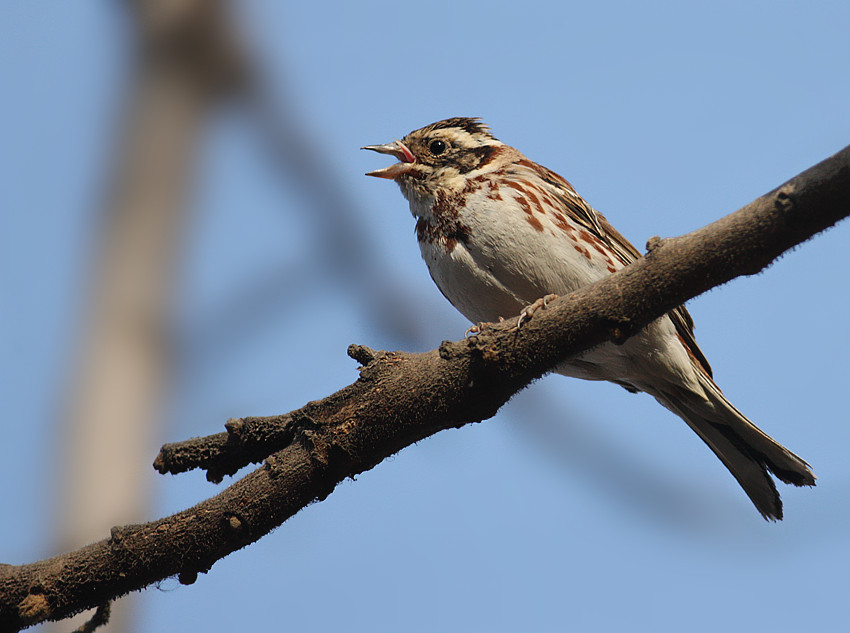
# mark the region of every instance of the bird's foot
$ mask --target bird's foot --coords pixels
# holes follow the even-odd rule
[[[517,319],[516,329],[519,329],[524,321],[530,320],[539,309],[547,307],[550,302],[558,298],[558,295],[554,294],[548,294],[543,297],[538,299],[523,309]]]
[[[483,331],[485,324],[483,323],[477,323],[468,328],[465,332],[464,338],[468,338],[471,336],[476,335]]]

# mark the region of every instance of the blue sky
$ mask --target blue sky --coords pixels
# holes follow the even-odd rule
[[[462,335],[467,326],[432,285],[415,243],[412,219],[395,185],[362,176],[387,160],[358,150],[451,115],[482,116],[499,138],[561,174],[640,248],[651,235],[681,235],[730,212],[850,143],[850,4],[839,2],[355,3],[249,1],[236,3],[249,41],[277,98],[286,103],[321,160],[328,186],[351,203],[344,216],[361,231],[359,240],[410,317],[415,338],[387,329],[361,291],[374,280],[353,281],[334,267],[325,225],[296,179],[271,165],[255,122],[237,107],[225,110],[210,124],[202,148],[173,321],[177,366],[159,442],[218,432],[228,417],[286,412],[354,381],[356,364],[344,354],[352,341],[378,348],[425,350]],[[495,419],[426,439],[338,489],[256,544],[221,561],[189,588],[171,580],[142,594],[138,629],[264,630],[273,624],[306,631],[563,630],[618,631],[833,630],[846,620],[846,570],[850,563],[850,419],[845,398],[850,344],[846,223],[794,250],[759,276],[736,280],[689,303],[699,341],[728,397],[761,427],[810,462],[819,478],[817,489],[782,489],[787,519],[777,524],[764,523],[724,468],[686,426],[646,396],[633,396],[614,386],[548,377],[520,394]],[[2,309],[0,389],[5,415],[0,501],[16,519],[0,522],[0,561],[20,563],[50,555],[52,463],[63,396],[84,311],[83,301],[129,56],[115,2],[53,3],[5,2],[0,10],[0,76],[3,80],[0,210]],[[218,490],[197,474],[163,478],[149,470],[157,500],[150,519],[187,507]],[[241,289],[280,276],[272,291],[228,312]]]

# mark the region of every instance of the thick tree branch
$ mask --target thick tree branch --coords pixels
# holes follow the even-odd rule
[[[735,213],[686,236],[656,243],[648,256],[600,282],[551,303],[517,331],[509,324],[494,325],[473,338],[443,344],[440,349],[418,355],[353,347],[348,354],[365,363],[358,380],[341,391],[280,418],[283,430],[271,432],[265,446],[260,432],[247,442],[232,438],[248,426],[263,427],[270,419],[248,419],[231,425],[230,433],[165,448],[156,461],[160,470],[175,471],[198,465],[219,475],[277,449],[263,465],[212,498],[182,512],[151,523],[115,528],[109,538],[55,558],[20,566],[0,566],[0,630],[14,630],[47,619],[60,619],[174,574],[188,584],[220,558],[260,538],[312,501],[324,499],[341,480],[369,469],[405,446],[439,431],[488,418],[517,391],[567,357],[609,339],[621,341],[677,305],[736,276],[758,273],[780,254],[850,214],[850,146]]]

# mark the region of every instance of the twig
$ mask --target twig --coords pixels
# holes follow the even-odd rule
[[[258,463],[271,454],[289,445],[297,432],[300,418],[297,411],[281,416],[234,418],[227,421],[225,425],[227,432],[165,445],[161,449],[154,463],[154,468],[162,474],[175,474],[198,468],[207,470],[207,480],[218,484],[226,475],[233,475],[241,468],[251,463]]]
[[[95,612],[89,620],[75,630],[73,633],[92,633],[98,628],[105,625],[109,622],[111,611],[111,602],[105,602],[97,608]]]

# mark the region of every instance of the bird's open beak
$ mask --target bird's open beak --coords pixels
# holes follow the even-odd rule
[[[365,146],[361,148],[384,154],[389,154],[395,156],[400,162],[389,166],[385,168],[369,172],[365,175],[383,178],[394,179],[401,175],[409,172],[413,163],[415,162],[415,157],[409,149],[400,141],[394,140],[393,142],[380,145]]]

